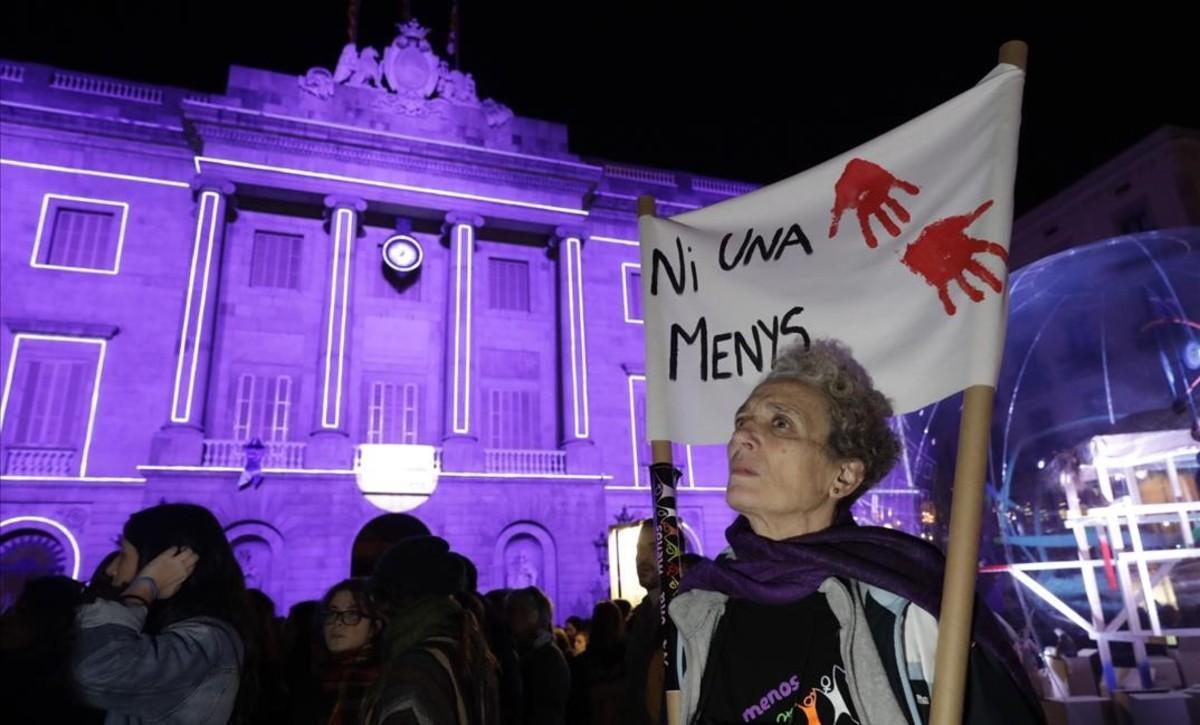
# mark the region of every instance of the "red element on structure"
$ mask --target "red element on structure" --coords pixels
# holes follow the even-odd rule
[[[848,210],[855,209],[867,245],[871,248],[877,247],[878,241],[870,226],[870,220],[873,215],[892,237],[899,237],[901,230],[888,214],[889,209],[903,224],[911,220],[907,210],[891,196],[892,190],[898,188],[913,196],[921,191],[918,186],[898,178],[883,168],[869,161],[856,158],[849,161],[835,185],[835,201],[829,235],[831,239],[837,235],[840,220]]]
[[[956,309],[948,293],[949,283],[954,280],[973,302],[981,302],[985,294],[970,284],[964,275],[969,272],[983,281],[997,293],[1002,291],[1003,283],[990,271],[974,259],[975,255],[988,252],[1007,262],[1007,252],[1003,247],[990,241],[972,238],[966,234],[966,229],[992,206],[993,200],[988,200],[970,214],[954,216],[934,222],[926,227],[915,241],[909,244],[901,260],[911,271],[925,279],[928,284],[936,288],[946,313],[954,316]]]
[[[1114,566],[1111,546],[1106,535],[1102,531],[1099,537],[1100,550],[1103,562],[1106,580],[1110,591],[1118,591],[1118,584]]]

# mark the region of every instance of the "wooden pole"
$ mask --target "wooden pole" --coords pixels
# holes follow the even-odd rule
[[[678,587],[680,575],[680,538],[674,485],[678,476],[673,464],[672,443],[668,440],[651,440],[652,463],[651,476],[654,518],[656,530],[656,549],[660,583],[660,622],[664,634],[663,649],[665,671],[664,675],[666,716],[667,725],[680,725],[681,713],[681,696],[677,675],[674,628],[667,614],[667,609]],[[637,199],[637,213],[639,217],[656,215],[656,202],[652,196],[642,195]],[[665,477],[660,469],[664,466],[670,469]],[[667,486],[663,478],[670,479]]]
[[[949,536],[946,548],[947,557],[940,613],[930,720],[931,725],[957,725],[961,724],[969,653],[981,532],[981,520],[985,497],[985,473],[995,390],[993,386],[972,386],[965,389],[953,488]],[[1029,47],[1022,41],[1009,41],[1000,48],[999,61],[1025,68]]]

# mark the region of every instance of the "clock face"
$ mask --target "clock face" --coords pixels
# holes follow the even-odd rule
[[[416,270],[421,264],[423,257],[423,249],[415,239],[406,235],[396,235],[387,240],[383,245],[382,250],[385,263],[392,268],[401,272],[410,272]]]

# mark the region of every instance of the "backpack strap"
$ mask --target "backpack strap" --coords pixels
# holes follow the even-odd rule
[[[439,648],[431,646],[427,646],[422,648],[432,656],[442,667],[450,679],[455,696],[459,723],[461,725],[470,725],[470,721],[468,717],[466,707],[459,686],[458,682],[448,658]],[[442,637],[430,641],[443,641]],[[443,640],[451,642],[454,640]]]

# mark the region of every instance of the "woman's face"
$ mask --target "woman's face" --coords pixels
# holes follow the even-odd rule
[[[350,592],[342,590],[334,594],[325,613],[323,628],[325,644],[330,652],[337,653],[360,649],[368,643],[376,625],[359,607]]]
[[[827,401],[819,391],[805,384],[789,381],[776,381],[759,385],[735,415],[734,431],[727,448],[730,470],[726,499],[731,508],[747,516],[753,525],[758,520],[776,524],[780,521],[816,515],[828,508],[831,522],[836,500],[844,489],[854,490],[846,481],[839,481],[840,474],[844,479],[846,466],[836,460],[827,448],[831,427]]]
[[[122,588],[129,584],[135,577],[139,568],[139,558],[136,548],[122,536],[118,554],[107,567],[105,572],[112,581],[113,587]]]

